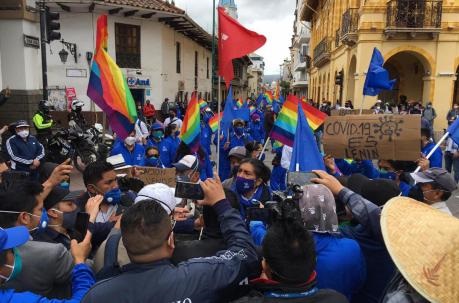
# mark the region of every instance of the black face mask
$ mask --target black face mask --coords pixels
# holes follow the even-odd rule
[[[176,118],[175,117],[175,115],[173,114],[171,114],[169,115],[170,119]]]
[[[416,200],[422,202],[424,201],[424,194],[420,186],[421,185],[414,185],[416,186],[412,187],[408,195],[408,197]]]
[[[78,208],[71,212],[64,212],[63,215],[63,220],[62,227],[63,227],[68,230],[73,230],[75,227],[77,216],[79,212],[80,212]]]

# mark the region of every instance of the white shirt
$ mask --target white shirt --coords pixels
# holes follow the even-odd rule
[[[284,145],[282,150],[281,165],[284,168],[288,170],[290,169],[290,165],[293,149],[292,147],[285,145]]]
[[[431,205],[432,207],[441,211],[447,214],[452,216],[452,214],[446,203],[447,202],[438,202]]]
[[[136,138],[138,142],[142,142],[142,138],[147,138],[149,134],[148,128],[146,124],[142,121],[138,119],[135,124]]]
[[[110,205],[108,208],[107,212],[102,212],[101,209],[97,215],[95,222],[98,223],[105,223],[109,221],[112,215],[115,215],[118,207],[118,205]]]
[[[180,130],[182,126],[182,120],[176,117],[174,118],[173,119],[173,123],[171,123],[177,125],[177,126]],[[165,119],[164,123],[164,127],[167,127],[171,122],[171,121],[170,117],[169,117]]]

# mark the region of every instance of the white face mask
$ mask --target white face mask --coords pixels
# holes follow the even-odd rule
[[[22,138],[27,138],[29,135],[29,130],[21,130],[23,131],[19,131],[17,134]]]
[[[136,142],[136,138],[132,136],[128,136],[130,137],[127,137],[124,141],[126,145],[131,146],[135,144]]]

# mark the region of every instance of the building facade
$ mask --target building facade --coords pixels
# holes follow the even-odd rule
[[[308,77],[307,70],[310,61],[308,56],[309,52],[310,32],[310,24],[304,21],[299,18],[300,10],[302,6],[302,0],[297,0],[297,7],[295,11],[295,19],[293,27],[294,31],[292,38],[291,54],[292,68],[292,80],[291,87],[294,94],[300,97],[304,97],[307,96],[308,84]]]
[[[253,64],[248,68],[248,86],[249,84],[248,92],[249,96],[253,97],[254,96],[258,96],[262,91],[263,78],[265,65],[264,61],[262,57],[254,53],[248,56]]]
[[[385,62],[384,66],[389,72],[391,78],[397,80],[394,90],[382,92],[378,97],[366,97],[364,107],[369,108],[378,99],[391,103],[398,103],[400,96],[405,96],[410,100],[426,103],[432,101],[439,117],[435,125],[436,130],[446,127],[446,114],[454,102],[459,102],[459,87],[457,77],[459,70],[459,1],[422,0],[303,0],[300,10],[301,19],[311,23],[310,55],[312,59],[312,65],[308,70],[310,77],[309,97],[317,101],[326,100],[336,102],[350,100],[359,107],[363,99],[362,92],[367,70],[374,47],[378,48],[384,56]]]
[[[142,104],[149,99],[158,109],[165,98],[187,101],[195,89],[204,99],[210,99],[211,85],[211,53],[212,37],[198,25],[182,10],[167,2],[158,0],[143,1],[131,0],[101,0],[97,1],[77,1],[71,2],[45,1],[51,11],[60,13],[60,31],[63,41],[57,40],[47,44],[47,62],[49,99],[56,109],[66,115],[70,94],[85,102],[84,111],[96,113],[99,109],[86,95],[90,72],[91,60],[94,55],[97,19],[102,14],[108,15],[108,53],[117,63],[126,77],[130,89],[136,102]],[[23,0],[8,0],[0,2],[0,53],[1,85],[11,87],[13,95],[0,111],[0,122],[7,123],[20,118],[31,118],[42,95],[41,56],[38,41],[40,34],[39,18],[35,1]]]

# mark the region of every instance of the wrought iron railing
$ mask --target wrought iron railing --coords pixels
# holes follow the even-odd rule
[[[345,37],[350,34],[356,34],[358,29],[359,21],[359,17],[358,8],[349,8],[344,12],[342,20],[341,37]]]
[[[390,28],[421,29],[441,29],[442,9],[442,0],[390,0],[387,4],[387,27]]]
[[[313,55],[314,66],[319,66],[325,62],[328,62],[330,59],[330,55],[332,42],[333,38],[329,37],[325,37],[327,38],[322,39],[320,43],[314,48]]]

